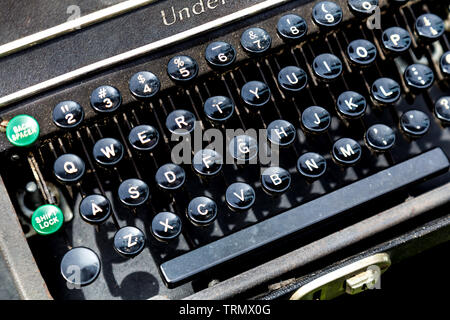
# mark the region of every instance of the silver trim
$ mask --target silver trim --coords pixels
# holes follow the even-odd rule
[[[165,47],[169,46],[197,35],[202,34],[240,19],[254,15],[264,10],[278,6],[292,0],[268,0],[263,2],[201,25],[177,34],[126,52],[91,64],[24,89],[0,98],[0,108],[1,108],[55,87],[69,82],[89,73],[105,69],[122,62],[144,55]]]
[[[0,46],[0,58],[49,40],[54,38],[100,22],[146,5],[158,0],[129,0],[92,13],[56,26],[33,34]]]

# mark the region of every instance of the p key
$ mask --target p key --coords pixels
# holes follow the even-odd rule
[[[76,155],[72,154],[65,154],[59,157],[58,157],[54,164],[54,173],[57,179],[62,182],[67,183],[73,183],[77,182],[81,179],[85,172],[85,163],[81,158]]]

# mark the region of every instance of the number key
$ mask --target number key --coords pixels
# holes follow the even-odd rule
[[[316,23],[320,26],[325,27],[333,27],[337,25],[342,21],[343,13],[341,7],[337,4],[333,2],[329,1],[322,1],[315,5],[313,9],[313,18]]]
[[[233,46],[226,42],[221,41],[217,41],[212,43],[208,45],[205,51],[205,57],[207,61],[211,66],[216,67],[224,67],[228,66],[234,62],[236,58],[236,52]]]
[[[189,56],[183,55],[179,55],[181,56],[176,56],[172,58],[169,62],[167,67],[167,71],[171,79],[175,81],[181,82],[185,82],[189,81],[193,79],[198,75],[199,67],[195,59]]]
[[[53,111],[53,122],[59,127],[66,129],[73,128],[79,125],[83,121],[84,117],[84,111],[80,104],[76,102],[72,101],[65,101],[58,103],[55,107]]]
[[[250,28],[243,32],[240,41],[242,46],[246,51],[250,53],[259,54],[264,52],[270,49],[272,40],[271,37],[267,31],[261,28]]]

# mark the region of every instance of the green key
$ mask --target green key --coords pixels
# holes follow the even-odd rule
[[[33,227],[38,234],[44,235],[48,235],[54,233],[59,230],[63,223],[64,217],[62,212],[60,208],[54,205],[47,204],[39,207],[35,210],[31,218]]]
[[[25,147],[31,145],[38,139],[40,130],[38,122],[32,117],[28,115],[19,115],[11,119],[8,124],[6,130],[6,134],[7,138],[13,145],[21,147]]]

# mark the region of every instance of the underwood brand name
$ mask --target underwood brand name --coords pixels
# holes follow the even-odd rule
[[[188,6],[181,8],[176,8],[172,6],[167,10],[161,10],[161,15],[164,25],[169,26],[181,21],[186,20],[196,15],[199,15],[205,13],[209,10],[213,10],[220,6],[225,5],[228,0],[196,0],[192,6]]]

